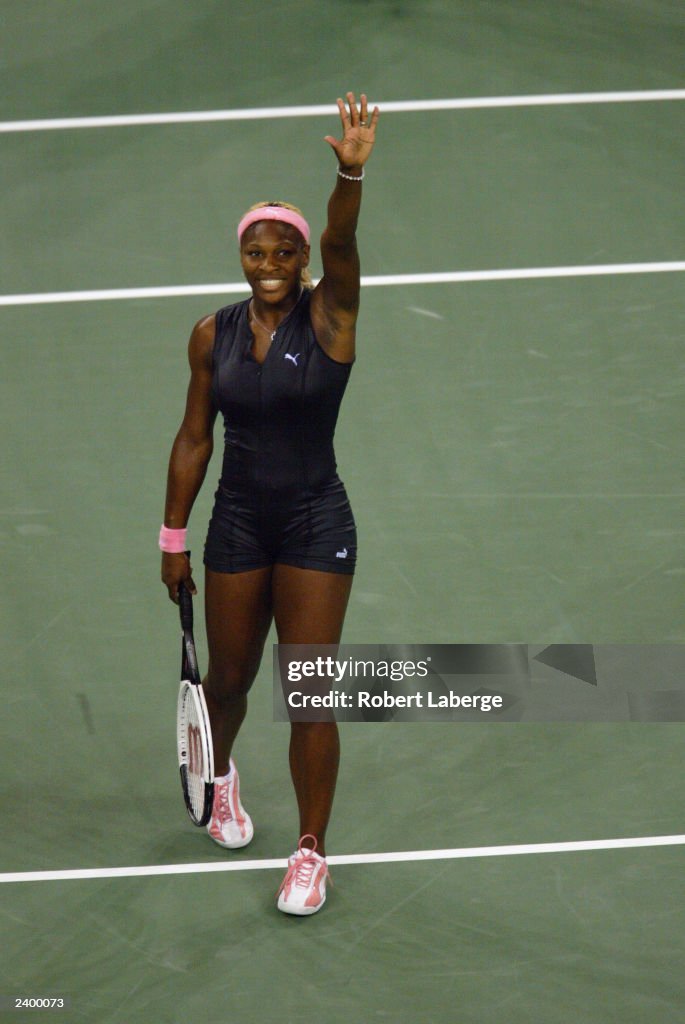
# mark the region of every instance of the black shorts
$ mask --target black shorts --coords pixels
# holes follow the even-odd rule
[[[247,496],[219,486],[205,544],[204,563],[211,571],[232,573],[248,571],[280,563],[308,569],[352,575],[355,569],[357,546],[355,523],[344,485],[336,478],[316,490],[291,496],[276,493]]]

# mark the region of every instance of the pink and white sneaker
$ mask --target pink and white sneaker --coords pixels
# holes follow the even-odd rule
[[[241,804],[239,789],[239,777],[235,764],[231,758],[229,768],[229,776],[215,779],[212,815],[207,830],[211,838],[222,847],[236,849],[246,846],[253,837],[254,831],[251,819]]]
[[[278,909],[289,914],[304,916],[313,914],[320,910],[326,899],[326,881],[329,876],[326,859],[316,853],[317,839],[311,835],[305,835],[300,838],[297,851],[288,859],[288,869],[279,891]]]

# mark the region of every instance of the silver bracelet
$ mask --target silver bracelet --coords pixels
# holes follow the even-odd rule
[[[353,176],[343,173],[339,168],[337,171],[338,176],[346,180],[361,182],[365,175],[365,171],[362,167],[362,173],[358,176]]]

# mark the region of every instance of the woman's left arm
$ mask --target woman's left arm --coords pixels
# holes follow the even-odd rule
[[[312,295],[311,310],[312,322],[318,342],[329,356],[336,361],[347,363],[354,359],[355,329],[359,303],[360,267],[356,241],[356,228],[361,202],[363,170],[374,144],[379,111],[376,106],[369,120],[367,98],[362,93],[359,110],[354,95],[351,91],[347,96],[349,112],[341,98],[337,102],[341,120],[343,136],[339,141],[329,135],[325,138],[337,155],[339,171],[334,189],[328,203],[328,222],[321,239],[323,275]]]

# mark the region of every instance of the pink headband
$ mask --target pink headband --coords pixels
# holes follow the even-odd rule
[[[299,214],[286,208],[277,206],[267,206],[258,208],[247,213],[240,221],[237,232],[239,243],[246,229],[258,221],[267,220],[280,221],[294,226],[302,235],[308,245],[310,238],[310,230],[307,221]]]

